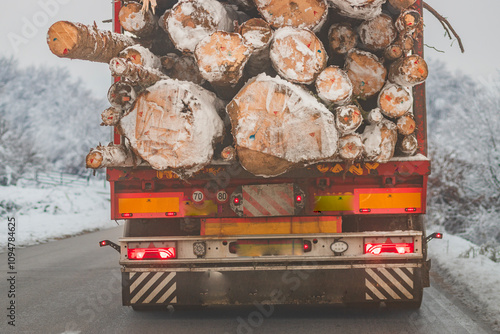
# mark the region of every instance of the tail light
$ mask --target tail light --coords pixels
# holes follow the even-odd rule
[[[156,259],[160,260],[176,258],[176,247],[168,247],[166,248],[138,248],[128,249],[128,258],[131,260],[141,260],[150,259],[154,260]]]
[[[311,241],[307,240],[304,240],[303,243],[303,249],[304,253],[306,252],[310,252],[312,249],[312,245]]]
[[[368,242],[365,246],[365,254],[372,254],[376,255],[385,253],[402,254],[407,254],[414,253],[414,243],[377,243],[373,244]]]

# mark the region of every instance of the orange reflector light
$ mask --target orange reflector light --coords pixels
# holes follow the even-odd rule
[[[414,253],[414,243],[393,243],[373,244],[369,243],[365,245],[365,254],[372,254],[376,255],[384,253],[405,254]]]
[[[133,214],[131,213],[122,213],[121,216],[125,218],[128,218],[133,217]]]
[[[142,248],[128,249],[128,257],[130,260],[157,259],[169,259],[176,258],[176,249],[173,247],[166,248]]]

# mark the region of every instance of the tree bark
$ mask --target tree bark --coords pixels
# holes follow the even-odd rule
[[[132,152],[123,145],[115,145],[111,143],[107,146],[97,146],[95,149],[91,149],[86,158],[86,168],[97,169],[109,167],[126,167],[135,166],[137,163],[134,156]]]
[[[382,6],[385,0],[329,0],[330,4],[337,9],[340,15],[356,19],[365,20],[369,20],[379,15],[382,11]]]
[[[385,14],[381,14],[370,20],[363,22],[358,28],[358,32],[361,42],[366,49],[373,51],[381,50],[387,48],[397,38],[398,34],[391,17]]]
[[[403,155],[410,156],[414,155],[416,152],[418,148],[418,141],[415,135],[411,134],[412,135],[405,136],[401,139],[399,145],[399,149]]]
[[[305,90],[278,77],[272,78],[262,73],[248,82],[228,105],[226,109],[230,117],[233,131],[234,140],[240,161],[244,168],[254,174],[269,177],[278,175],[295,166],[308,162],[312,162],[333,157],[337,149],[338,137],[333,114]]]
[[[316,35],[310,31],[305,29],[298,29],[289,27],[285,27],[276,31],[274,40],[271,46],[270,56],[274,68],[281,76],[294,83],[307,84],[311,84],[326,66],[328,57],[323,45]]]
[[[415,0],[388,0],[388,3],[394,8],[401,11],[410,7],[417,1]]]
[[[123,29],[133,34],[138,37],[149,37],[153,35],[158,28],[158,21],[153,12],[148,10],[146,11],[142,10],[142,5],[137,2],[132,1],[124,4],[121,8],[119,14],[119,21]]]
[[[112,76],[117,77],[122,77],[135,84],[145,87],[150,86],[159,81],[168,77],[161,72],[152,68],[147,68],[141,65],[136,64],[126,59],[118,57],[114,57],[110,62],[109,66]]]
[[[190,55],[185,55],[179,56],[173,53],[170,53],[165,56],[161,57],[161,62],[163,67],[167,74],[170,78],[185,81],[189,81],[199,85],[203,85],[205,83],[205,79],[201,76],[198,65],[194,57]]]
[[[219,30],[229,32],[234,31],[234,25],[232,20],[228,15],[226,10],[222,4],[215,0],[181,0],[176,4],[164,18],[165,22],[163,24],[176,48],[181,51],[190,53],[194,52],[196,45],[204,38]]]
[[[350,24],[346,23],[338,23],[332,25],[329,30],[328,36],[329,46],[333,53],[343,55],[347,54],[351,50],[355,48],[358,42],[358,36]]]
[[[223,132],[223,123],[218,114],[223,108],[223,103],[212,93],[192,83],[168,79],[157,82],[140,94],[132,109],[122,117],[118,126],[119,131],[127,138],[134,153],[150,164],[156,170],[172,169],[187,176],[201,169],[212,160],[214,143],[222,138]]]
[[[88,26],[78,23],[74,23],[66,21],[60,21],[55,23],[49,28],[47,36],[47,43],[52,53],[59,57],[64,58],[87,60],[97,62],[109,63],[112,58],[117,56],[124,49],[137,43],[132,38],[119,34],[108,31],[97,30],[96,26]]]
[[[344,106],[336,108],[336,120],[337,128],[342,135],[350,134],[355,132],[363,122],[363,118],[361,112],[357,106],[353,105],[347,105],[349,106]]]
[[[159,57],[152,53],[149,49],[139,45],[133,45],[135,46],[128,47],[121,52],[120,52],[119,56],[128,60],[135,64],[154,69],[161,69],[161,62]]]
[[[110,107],[102,112],[101,115],[102,121],[101,126],[116,126],[123,115],[123,113],[121,109]]]
[[[327,0],[303,0],[299,1],[295,0],[254,0],[256,7],[263,17],[272,27],[276,29],[288,26],[296,28],[303,28],[318,32],[321,27],[326,20],[328,12]]]
[[[238,32],[242,35],[244,42],[252,47],[252,52],[245,69],[249,76],[249,77],[253,77],[263,72],[268,72],[272,66],[270,58],[270,46],[274,33],[270,26],[265,20],[258,18],[252,18],[241,25]]]
[[[213,85],[220,86],[233,86],[237,84],[243,75],[243,70],[249,58],[251,52],[251,48],[245,44],[241,35],[237,33],[229,33],[222,31],[218,31],[203,39],[196,47],[194,54],[202,77]]]
[[[378,98],[378,106],[383,114],[388,117],[393,118],[398,118],[402,116],[408,112],[412,106],[413,102],[412,96],[408,90],[398,85],[394,84],[387,84],[381,91]]]
[[[406,57],[402,58],[393,63],[390,67],[389,72],[389,80],[392,82],[404,87],[411,87],[421,83],[425,81],[428,75],[428,69],[427,64],[423,58],[416,54]]]
[[[393,157],[398,137],[396,124],[388,120],[384,119],[379,123],[367,126],[364,131],[362,137],[366,156],[368,161],[371,161],[379,163],[386,163]]]
[[[362,155],[364,151],[362,140],[360,135],[356,134],[349,134],[343,136],[339,138],[339,156],[344,160],[349,161],[353,161],[359,159]]]
[[[349,52],[346,59],[345,69],[353,85],[353,96],[364,99],[373,96],[381,90],[385,83],[387,74],[387,70],[378,58],[374,54],[367,52],[354,49]]]
[[[111,86],[107,93],[108,100],[112,106],[118,109],[128,110],[133,104],[137,98],[137,94],[135,88],[130,84],[123,81],[118,81]]]
[[[398,133],[404,136],[406,136],[410,135],[414,133],[416,129],[416,124],[414,118],[411,114],[407,114],[402,116],[397,120],[397,125]]]
[[[349,103],[352,97],[353,91],[353,86],[346,72],[338,67],[334,66],[329,66],[319,74],[315,83],[317,94],[327,105],[343,105]]]

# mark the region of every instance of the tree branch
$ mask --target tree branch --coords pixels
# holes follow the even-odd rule
[[[456,32],[453,27],[445,17],[444,17],[428,4],[424,1],[423,4],[424,8],[428,10],[433,16],[435,16],[442,25],[451,40],[452,38],[450,33],[450,29],[451,31],[457,40],[459,44],[462,53],[466,52],[465,51],[463,44],[460,37]]]

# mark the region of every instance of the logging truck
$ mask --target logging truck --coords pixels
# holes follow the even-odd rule
[[[124,220],[123,235],[117,243],[103,239],[99,246],[113,246],[120,254],[123,305],[138,309],[168,306],[306,304],[385,305],[419,308],[429,280],[430,261],[427,257],[427,242],[441,234],[426,235],[424,219],[430,162],[427,156],[425,81],[427,74],[421,35],[422,0],[366,0],[306,0],[283,7],[279,1],[234,1],[256,16],[233,28],[230,11],[213,0],[181,0],[161,16],[141,9],[141,4],[114,1],[113,32],[101,32],[94,27],[60,21],[50,28],[47,41],[53,53],[61,57],[108,62],[115,81],[107,95],[112,106],[102,113],[103,125],[114,126],[114,143],[91,150],[86,160],[89,168],[105,168],[111,191],[111,219]],[[176,47],[176,52],[161,51],[148,36],[155,34],[163,36],[168,32],[166,51]],[[222,8],[209,19],[191,19],[195,14],[211,15],[209,9]],[[250,43],[257,30],[260,35],[258,43]],[[215,22],[212,31],[204,33],[205,26]],[[124,28],[136,36],[120,35]],[[262,71],[281,76],[273,79]],[[202,87],[210,86],[218,96]]]

